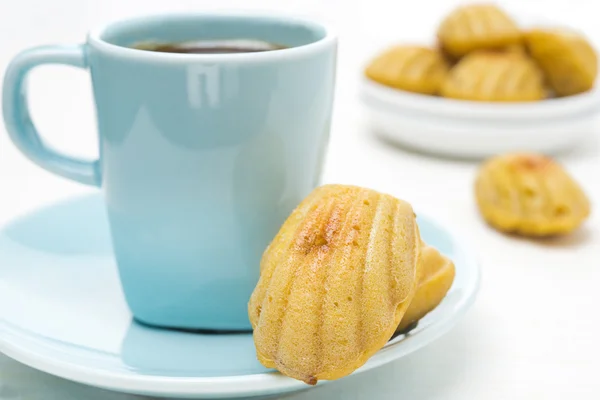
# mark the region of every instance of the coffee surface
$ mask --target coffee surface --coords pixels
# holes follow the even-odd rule
[[[130,47],[135,49],[158,52],[175,53],[200,54],[216,54],[239,53],[259,52],[279,50],[286,48],[280,45],[258,40],[251,40],[241,39],[239,40],[198,40],[182,42],[154,42],[150,41],[137,43]]]

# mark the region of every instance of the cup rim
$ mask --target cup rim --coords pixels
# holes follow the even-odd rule
[[[135,59],[143,61],[164,62],[183,62],[198,61],[223,63],[224,62],[237,62],[241,61],[248,62],[265,62],[277,60],[288,60],[300,58],[327,48],[337,43],[337,36],[334,30],[330,25],[312,17],[304,17],[283,12],[230,11],[191,12],[159,13],[140,15],[113,20],[89,31],[86,43],[100,50],[112,53],[121,57]],[[117,24],[134,21],[151,21],[159,19],[170,18],[175,19],[179,17],[184,18],[207,18],[216,17],[258,18],[282,22],[294,22],[311,29],[320,28],[325,32],[324,36],[318,40],[307,44],[273,51],[240,53],[202,54],[154,52],[126,47],[110,43],[102,39],[102,35],[110,27]]]

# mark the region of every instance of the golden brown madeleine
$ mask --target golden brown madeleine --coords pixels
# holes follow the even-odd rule
[[[598,62],[596,52],[586,38],[572,31],[561,29],[554,29],[548,30],[536,29],[526,33],[526,40],[530,53],[544,71],[552,88],[560,96],[566,96],[581,93],[589,90],[593,87],[598,71]]]
[[[421,243],[421,255],[419,260],[421,276],[417,291],[398,327],[395,333],[403,333],[422,318],[428,313],[438,306],[446,295],[452,284],[455,276],[455,267],[452,261],[443,255],[435,248],[424,243]]]
[[[410,205],[389,195],[358,187],[338,185],[327,185],[318,188],[304,200],[290,216],[263,255],[261,276],[249,302],[249,317],[254,330],[254,340],[259,361],[268,368],[275,368],[286,375],[314,385],[320,379],[333,380],[348,375],[361,366],[376,352],[384,346],[396,329],[415,293],[419,279],[418,260],[420,240],[414,213]]]
[[[502,10],[492,4],[472,4],[459,7],[449,14],[441,23],[438,29],[438,39],[446,52],[456,57],[461,57],[475,50],[504,48],[522,42],[522,33],[515,22]]]
[[[584,192],[569,174],[557,163],[551,159],[542,155],[522,153],[515,153],[495,157],[485,162],[480,170],[475,183],[475,191],[477,203],[484,218],[489,224],[502,231],[516,233],[529,236],[545,236],[568,233],[577,228],[590,214],[590,204]]]
[[[507,46],[494,49],[484,50],[478,50],[474,52],[478,52],[501,53],[506,53],[515,54],[527,57],[528,55],[528,51],[527,47],[523,44],[516,44]],[[449,64],[451,69],[464,57],[454,57],[447,52],[442,46],[438,44],[438,48],[441,54],[442,54]]]
[[[448,62],[439,51],[425,47],[415,46],[395,46],[382,53],[373,60],[366,69],[365,73],[368,78],[384,85],[408,91],[425,94],[437,94],[447,74],[449,67]]]
[[[512,102],[531,101],[542,100],[545,96],[545,91],[543,83],[543,74],[534,61],[523,55],[513,52],[495,52],[483,51],[469,54],[462,59],[450,72],[447,79],[442,86],[441,93],[444,97],[466,100],[479,101]]]
[[[524,45],[518,44],[516,45],[512,45],[501,48],[496,51],[498,51],[508,53],[515,54],[523,56],[528,56],[528,52],[526,47]]]

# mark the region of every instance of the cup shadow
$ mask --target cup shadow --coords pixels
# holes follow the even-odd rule
[[[252,334],[247,332],[225,333],[221,331],[217,332],[165,329],[154,328],[132,320],[121,346],[121,358],[124,364],[141,374],[184,377],[203,377],[230,376],[270,372],[257,361]]]
[[[504,235],[510,240],[519,241],[525,241],[533,245],[548,248],[548,249],[555,248],[577,248],[586,244],[593,240],[595,236],[594,232],[589,227],[583,226],[571,234],[537,238],[528,237],[505,233]]]

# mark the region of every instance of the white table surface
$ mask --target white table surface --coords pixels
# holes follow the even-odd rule
[[[453,331],[433,344],[391,365],[289,397],[293,399],[414,399],[418,400],[511,399],[600,399],[600,289],[600,213],[595,212],[582,230],[564,239],[540,242],[505,237],[487,227],[479,218],[471,191],[477,163],[436,159],[411,153],[378,140],[366,124],[356,97],[356,78],[366,57],[381,46],[394,40],[422,38],[431,35],[439,18],[459,1],[450,0],[420,0],[413,2],[374,0],[342,0],[234,1],[220,1],[220,7],[245,4],[245,8],[282,9],[320,17],[335,23],[341,36],[338,94],[326,178],[328,182],[353,183],[396,194],[463,232],[480,255],[483,266],[483,285],[476,305]],[[45,43],[82,41],[88,28],[113,18],[141,13],[218,7],[208,0],[52,0],[0,0],[0,72],[13,54],[22,48]],[[91,156],[97,152],[89,79],[84,71],[49,67],[35,72],[31,82],[33,114],[41,130],[51,143],[69,152]],[[28,162],[9,142],[0,127],[0,224],[51,201],[91,190],[49,174]],[[119,400],[143,398],[93,389],[32,370],[0,355],[0,399],[17,400]],[[501,2],[517,12],[557,20],[583,30],[600,44],[599,6],[590,0],[508,0]],[[585,187],[596,211],[600,206],[600,123],[597,135],[559,159]]]

